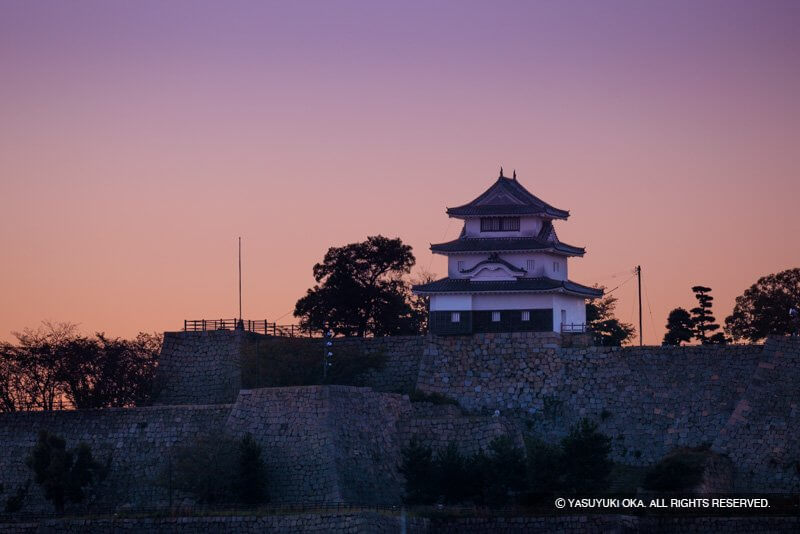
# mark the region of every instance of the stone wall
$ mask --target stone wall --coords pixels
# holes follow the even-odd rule
[[[396,468],[401,444],[398,438],[399,419],[411,410],[409,400],[398,395],[377,393],[368,388],[340,386],[311,386],[288,388],[270,388],[242,391],[225,426],[235,436],[249,431],[262,446],[268,463],[269,491],[275,503],[315,502],[326,503],[346,502],[367,503],[398,503],[402,485]]]
[[[199,435],[222,428],[230,410],[230,405],[213,405],[209,406],[180,406],[52,412],[25,412],[0,414],[0,442],[2,446],[0,457],[0,482],[5,488],[2,501],[32,479],[31,471],[25,464],[25,459],[35,445],[41,428],[65,438],[69,449],[81,441],[89,445],[95,458],[103,462],[110,460],[107,478],[94,487],[87,498],[87,506],[101,508],[147,508],[164,506],[168,501],[168,490],[158,482],[173,448],[188,443]],[[52,505],[45,500],[39,487],[31,483],[24,509],[26,513],[52,512]]]
[[[241,387],[240,352],[242,344],[247,336],[253,335],[240,331],[217,330],[194,332],[165,332],[156,378],[155,403],[162,405],[230,403],[234,401]]]
[[[738,472],[737,489],[797,491],[800,456],[797,440],[792,438],[800,417],[797,384],[800,378],[800,338],[779,338],[762,345],[681,347],[583,348],[565,349],[529,334],[515,333],[429,338],[421,363],[418,384],[419,390],[449,395],[470,411],[490,413],[496,410],[528,422],[529,428],[548,441],[555,441],[584,416],[597,422],[601,431],[613,438],[613,459],[631,465],[646,465],[656,462],[674,447],[713,444],[715,451],[729,454]]]
[[[259,348],[265,352],[264,361],[269,364],[269,350],[281,350],[282,344],[269,342],[285,339],[244,332],[219,330],[200,332],[166,332],[159,360],[156,381],[156,405],[229,403],[233,402],[242,386],[241,354],[247,344],[258,340],[265,341]],[[333,353],[338,349],[353,350],[363,354],[385,354],[386,366],[378,371],[372,370],[357,378],[355,385],[371,387],[377,391],[388,392],[408,392],[415,389],[420,359],[423,352],[424,338],[419,336],[399,336],[374,338],[334,338]],[[291,342],[319,347],[321,359],[323,339],[295,338]]]
[[[71,507],[72,512],[156,509],[169,505],[169,495],[165,475],[177,448],[192,443],[195,438],[223,433],[237,438],[249,432],[261,446],[267,469],[268,490],[274,504],[345,503],[392,505],[401,503],[404,482],[398,471],[402,449],[415,434],[440,449],[454,440],[467,454],[487,445],[494,437],[508,433],[521,445],[521,436],[509,420],[487,416],[464,416],[457,407],[412,403],[406,395],[376,392],[370,388],[347,386],[309,386],[305,387],[267,388],[241,391],[234,404],[160,406],[141,408],[0,414],[0,442],[5,447],[0,458],[0,483],[4,485],[3,501],[33,478],[24,460],[36,443],[38,431],[42,428],[65,438],[70,449],[83,440],[101,462],[110,458],[108,477],[93,488],[85,504]],[[45,514],[53,510],[37,485],[31,484],[23,512]],[[173,504],[192,501],[190,496],[173,492]]]
[[[774,491],[778,489],[796,492],[800,491],[800,441],[797,436],[800,425],[800,337],[782,337],[769,339],[764,348],[764,354],[740,398],[736,403],[725,426],[714,441],[714,448],[728,455],[737,467],[736,487],[743,491]]]
[[[493,439],[503,436],[509,436],[519,448],[524,446],[522,434],[514,422],[504,417],[464,415],[459,407],[452,405],[438,405],[423,402],[411,404],[411,416],[405,420],[403,426],[403,441],[406,445],[414,436],[423,444],[431,446],[434,451],[445,449],[451,442],[455,443],[463,454],[473,454],[481,450],[486,450]]]
[[[386,355],[386,366],[381,371],[371,371],[365,374],[359,381],[359,385],[371,387],[377,391],[390,392],[410,392],[416,388],[419,367],[424,348],[425,338],[421,336],[397,336],[395,337],[361,338],[333,338],[334,348],[341,347],[352,348],[366,354],[373,354],[380,353]]]
[[[26,523],[0,523],[0,532],[12,534],[50,533],[55,534],[81,533],[98,534],[125,532],[172,533],[176,532],[197,533],[302,532],[369,533],[450,534],[500,532],[507,534],[536,532],[585,533],[691,533],[723,532],[733,534],[750,534],[754,532],[794,533],[800,530],[800,517],[646,517],[611,515],[573,515],[530,517],[449,517],[427,518],[388,512],[362,511],[332,512],[320,511],[314,513],[267,515],[188,517],[123,518],[113,519],[51,519]]]

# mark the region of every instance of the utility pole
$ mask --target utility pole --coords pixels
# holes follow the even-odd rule
[[[642,309],[641,286],[641,266],[637,265],[635,269],[635,273],[637,274],[638,284],[638,292],[639,314],[639,343],[641,347],[643,345],[642,326]]]

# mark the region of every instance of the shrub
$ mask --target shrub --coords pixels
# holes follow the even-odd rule
[[[263,459],[261,458],[262,448],[248,432],[238,443],[238,475],[234,481],[234,492],[239,503],[253,505],[268,502],[268,495],[266,489],[266,470]]]
[[[555,492],[560,489],[560,478],[562,470],[562,452],[559,446],[549,444],[532,437],[526,437],[525,441],[527,456],[527,462],[526,469],[528,486],[529,500],[535,501],[539,496]]]
[[[701,482],[709,452],[706,446],[696,448],[678,448],[667,455],[649,470],[645,476],[643,485],[645,489],[657,491],[685,491],[694,488]]]
[[[27,496],[30,484],[30,480],[23,486],[19,487],[14,495],[8,497],[3,511],[7,514],[13,514],[20,511],[23,507],[24,501]],[[2,491],[2,486],[0,486],[0,491]]]
[[[407,446],[401,450],[402,462],[399,471],[405,478],[405,494],[404,501],[409,504],[430,504],[436,501],[437,495],[437,487],[431,447],[422,445],[415,436]]]
[[[489,445],[487,454],[479,453],[471,464],[479,469],[483,466],[482,486],[481,497],[486,504],[497,505],[505,504],[516,494],[523,491],[526,487],[526,463],[524,451],[514,445],[513,441],[507,436],[502,436],[494,439]]]
[[[567,492],[590,494],[606,489],[608,477],[611,472],[613,464],[609,457],[611,450],[611,438],[597,431],[597,425],[584,418],[579,422],[561,442],[562,456],[562,489]]]
[[[451,442],[446,448],[437,452],[435,459],[436,486],[445,503],[452,504],[461,502],[471,495],[472,478],[467,470],[467,460],[460,452],[455,442]]]
[[[42,487],[45,493],[45,498],[53,503],[57,513],[62,514],[67,501],[75,503],[82,502],[85,496],[83,489],[94,480],[102,476],[102,466],[93,459],[89,446],[84,443],[79,443],[75,449],[67,450],[65,439],[41,429],[36,445],[26,460],[26,464],[34,473],[34,481]]]
[[[176,489],[193,495],[197,501],[208,504],[232,501],[233,474],[236,470],[235,455],[230,452],[236,450],[236,442],[231,438],[221,433],[197,437],[193,443],[176,448],[170,455],[168,465],[163,473],[161,482],[171,490]]]
[[[169,462],[159,480],[160,485],[193,495],[198,502],[206,504],[233,503],[252,505],[268,502],[268,496],[266,490],[266,468],[261,457],[262,449],[249,432],[240,441],[221,433],[200,436],[191,444],[177,448],[171,456]]]

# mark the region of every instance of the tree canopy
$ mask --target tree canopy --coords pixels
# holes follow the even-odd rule
[[[793,268],[762,277],[736,299],[734,309],[731,315],[725,319],[725,331],[736,340],[744,339],[754,342],[759,341],[770,335],[785,335],[793,333],[793,327],[789,312],[791,307],[800,308],[800,268]]]
[[[668,317],[666,326],[667,330],[663,339],[663,344],[678,346],[683,342],[690,342],[693,336],[694,325],[690,313],[683,308],[678,307],[672,310]]]
[[[297,301],[294,312],[304,327],[317,330],[330,329],[339,335],[352,336],[377,336],[411,334],[418,333],[425,317],[418,307],[413,305],[409,285],[404,278],[415,264],[415,259],[410,246],[403,244],[399,238],[391,239],[379,235],[368,237],[366,241],[330,248],[325,255],[322,262],[314,265],[313,272],[317,284],[307,291],[306,295]]]
[[[624,343],[628,342],[633,336],[635,332],[635,328],[631,325],[621,321],[614,316],[614,312],[618,298],[609,295],[603,298],[586,303],[586,321],[590,328],[596,345],[601,346],[620,346]]]
[[[719,332],[711,334],[721,326],[716,323],[716,319],[713,315],[712,309],[714,297],[710,295],[711,288],[703,286],[697,285],[692,287],[692,289],[698,302],[698,306],[690,310],[692,317],[692,322],[694,329],[694,337],[703,344],[725,343],[726,339],[723,333]]]
[[[45,322],[41,327],[13,334],[18,340],[16,344],[0,343],[0,411],[28,410],[32,409],[53,410],[64,404],[79,409],[131,406],[148,402],[155,373],[156,364],[162,340],[161,336],[141,333],[133,340],[111,338],[102,333],[89,337],[78,334],[75,324]]]
[[[26,460],[26,464],[34,473],[34,481],[43,488],[46,498],[52,502],[57,513],[63,513],[65,502],[80,502],[85,498],[84,488],[88,485],[102,476],[103,472],[102,465],[94,460],[89,447],[84,443],[79,443],[75,449],[67,450],[65,439],[41,429],[37,443]]]

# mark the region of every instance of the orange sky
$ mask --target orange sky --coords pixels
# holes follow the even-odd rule
[[[459,221],[448,222],[444,209],[470,200],[491,185],[501,164],[537,196],[573,215],[555,227],[563,241],[588,248],[585,258],[571,260],[571,279],[614,287],[629,275],[609,276],[642,264],[645,287],[645,343],[659,343],[669,309],[695,304],[689,288],[697,283],[712,287],[719,322],[731,312],[734,298],[761,276],[800,265],[800,119],[799,4],[795,2],[573,2],[299,3],[106,2],[0,3],[0,275],[0,339],[44,319],[78,322],[83,330],[120,335],[179,329],[184,318],[232,317],[237,313],[236,236],[244,241],[244,317],[289,323],[294,303],[313,282],[311,269],[328,248],[379,234],[397,236],[413,246],[419,265],[443,276],[446,260],[431,256],[427,245],[458,236]],[[620,318],[635,319],[635,283],[618,289]]]

